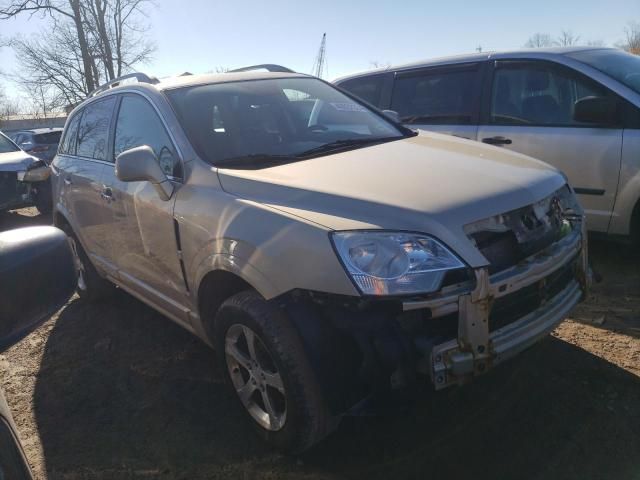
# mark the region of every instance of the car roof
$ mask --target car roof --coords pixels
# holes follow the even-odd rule
[[[337,78],[332,82],[340,82],[350,79],[368,75],[390,71],[409,70],[422,67],[462,63],[468,63],[484,61],[491,59],[495,59],[515,57],[522,58],[541,58],[559,56],[563,56],[572,53],[594,50],[617,50],[613,48],[597,47],[574,47],[563,47],[533,48],[505,51],[496,51],[440,57],[374,69]]]
[[[246,72],[233,72],[209,74],[185,75],[160,79],[159,83],[154,86],[159,90],[166,90],[190,86],[209,84],[213,84],[234,82],[256,80],[285,78],[314,78],[309,75],[297,73],[281,72],[271,72],[250,71]]]

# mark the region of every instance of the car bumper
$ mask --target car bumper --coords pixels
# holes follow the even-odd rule
[[[591,282],[591,276],[587,261],[587,240],[583,221],[583,227],[518,265],[490,276],[485,268],[475,269],[475,289],[462,294],[455,292],[427,302],[406,302],[403,309],[429,308],[435,317],[458,312],[458,333],[457,338],[433,346],[428,357],[428,372],[436,389],[441,389],[452,385],[464,383],[519,353],[551,332],[584,297]],[[548,298],[544,299],[536,309],[497,328],[491,328],[493,306],[502,298],[528,288],[542,291],[555,275],[563,271],[571,271],[571,278]]]

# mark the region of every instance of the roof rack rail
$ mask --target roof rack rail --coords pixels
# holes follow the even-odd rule
[[[264,69],[270,72],[292,73],[296,73],[296,72],[286,67],[280,65],[274,64],[260,64],[258,65],[254,65],[246,67],[236,69],[228,71],[228,73],[244,72],[248,71],[259,70]]]
[[[156,84],[160,82],[156,77],[150,76],[143,73],[137,72],[124,75],[110,81],[100,86],[91,92],[86,98],[90,98],[100,94],[110,89],[118,86],[124,81],[130,79],[136,79],[139,83],[143,83]]]

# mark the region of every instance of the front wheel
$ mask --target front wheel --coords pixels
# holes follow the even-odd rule
[[[224,302],[215,318],[215,331],[217,351],[220,362],[224,364],[228,380],[235,391],[240,403],[261,437],[277,448],[292,453],[297,453],[306,450],[330,433],[337,423],[328,412],[316,378],[310,366],[300,338],[292,325],[282,312],[253,291],[246,291],[235,295]]]
[[[41,214],[45,215],[49,214],[52,210],[53,203],[51,183],[50,180],[47,180],[42,182],[38,182],[36,185],[36,191],[34,200],[36,207]]]

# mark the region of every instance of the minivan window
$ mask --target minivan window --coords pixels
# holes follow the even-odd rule
[[[640,57],[617,49],[598,49],[569,53],[567,56],[590,66],[610,76],[631,89],[640,94]]]
[[[115,97],[110,97],[88,105],[84,110],[80,124],[77,139],[77,147],[76,154],[83,157],[92,158],[98,160],[107,160],[109,131],[112,113],[115,102]]]
[[[367,107],[345,95],[337,89],[315,78],[284,78],[280,79],[265,79],[194,86],[168,91],[168,96],[192,143],[200,155],[214,165],[235,168],[261,168],[275,162],[284,163],[378,143],[402,138],[410,133],[393,124]]]
[[[18,151],[19,149],[15,144],[6,137],[4,135],[0,134],[0,153],[6,153]]]
[[[352,94],[373,105],[378,107],[380,106],[381,96],[384,80],[384,75],[373,75],[371,76],[363,77],[345,81],[339,85],[342,89],[343,88]]]
[[[471,124],[473,116],[477,89],[478,77],[477,69],[463,69],[445,70],[440,68],[402,74],[396,79],[392,96],[391,109],[399,113],[402,123],[437,124]]]
[[[541,62],[522,63],[518,62],[505,62],[496,69],[493,80],[490,119],[491,124],[542,126],[579,126],[583,124],[574,120],[573,116],[575,103],[580,99],[591,96],[605,96],[609,93],[606,88],[593,82],[574,72]]]
[[[181,177],[180,164],[170,139],[161,120],[150,103],[139,95],[128,95],[123,98],[119,109],[114,140],[114,158],[124,151],[140,146],[145,145],[152,148],[164,173],[173,177]]]
[[[76,146],[78,127],[80,119],[82,114],[78,112],[71,120],[65,130],[63,139],[59,147],[58,152],[61,154],[76,155]]]

